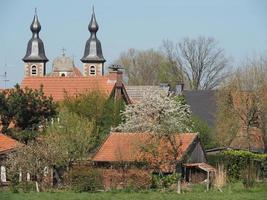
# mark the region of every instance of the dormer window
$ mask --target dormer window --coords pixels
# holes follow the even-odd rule
[[[96,70],[95,66],[90,66],[89,73],[90,75],[95,76],[96,74]]]
[[[31,68],[31,75],[37,75],[37,68],[34,64]]]

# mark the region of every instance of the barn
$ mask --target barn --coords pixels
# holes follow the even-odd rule
[[[155,139],[152,134],[146,133],[135,133],[115,132],[111,132],[100,148],[93,157],[92,160],[95,166],[103,171],[104,177],[104,184],[105,188],[109,188],[114,180],[119,177],[126,179],[132,174],[136,172],[145,176],[143,172],[152,173],[158,173],[169,174],[175,172],[181,173],[184,180],[187,181],[194,180],[194,182],[199,182],[205,180],[210,171],[214,172],[214,168],[206,164],[207,160],[206,154],[199,137],[197,133],[188,133],[178,134],[174,135],[177,146],[177,151],[178,153],[176,159],[171,155],[171,145],[168,141],[161,139]],[[157,141],[156,150],[151,151],[151,145],[155,144]],[[114,177],[115,172],[117,172],[116,177]]]

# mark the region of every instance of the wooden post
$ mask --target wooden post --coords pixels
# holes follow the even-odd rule
[[[177,187],[177,193],[180,194],[181,194],[181,180],[182,179],[178,178]]]
[[[210,174],[208,170],[207,172],[207,191],[209,191],[210,178]]]

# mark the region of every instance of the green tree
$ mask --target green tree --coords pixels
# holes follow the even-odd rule
[[[79,95],[75,98],[71,97],[71,98],[67,96],[61,105],[61,109],[65,109],[72,113],[74,113],[81,117],[89,120],[94,122],[93,129],[93,133],[95,140],[95,147],[101,144],[102,141],[110,131],[111,127],[115,127],[121,122],[121,118],[120,113],[124,108],[124,103],[123,99],[115,100],[108,97],[104,94],[99,91],[93,91],[88,93]]]
[[[9,127],[12,122],[14,128],[18,134],[17,135],[22,141],[27,142],[29,138],[34,137],[40,128],[40,127],[44,127],[46,122],[57,115],[57,110],[56,112],[57,105],[53,101],[52,97],[45,97],[42,87],[38,90],[35,90],[27,88],[23,89],[17,84],[14,88],[7,91],[3,91],[0,95],[0,102],[1,100],[0,108],[0,112],[2,127],[2,132],[7,133]]]
[[[192,119],[192,131],[195,132],[199,133],[199,136],[202,143],[205,149],[207,149],[215,147],[216,143],[215,140],[212,135],[212,130],[208,125],[207,123],[203,121],[199,118],[195,116],[193,116]]]

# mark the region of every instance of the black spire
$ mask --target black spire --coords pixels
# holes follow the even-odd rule
[[[102,49],[100,41],[97,38],[96,34],[99,28],[98,24],[97,23],[94,11],[94,7],[93,9],[93,12],[91,18],[91,20],[88,26],[88,30],[89,30],[91,34],[90,37],[87,41],[85,47],[84,55],[81,59],[81,61],[86,63],[97,62],[101,62],[99,63],[105,62],[105,60],[102,53]]]
[[[24,62],[33,61],[38,61],[47,62],[48,60],[45,54],[44,45],[42,41],[39,37],[39,33],[41,29],[41,26],[39,22],[36,9],[35,10],[35,14],[31,25],[30,28],[32,32],[32,37],[29,41],[27,47],[27,49],[25,57],[23,59]]]

